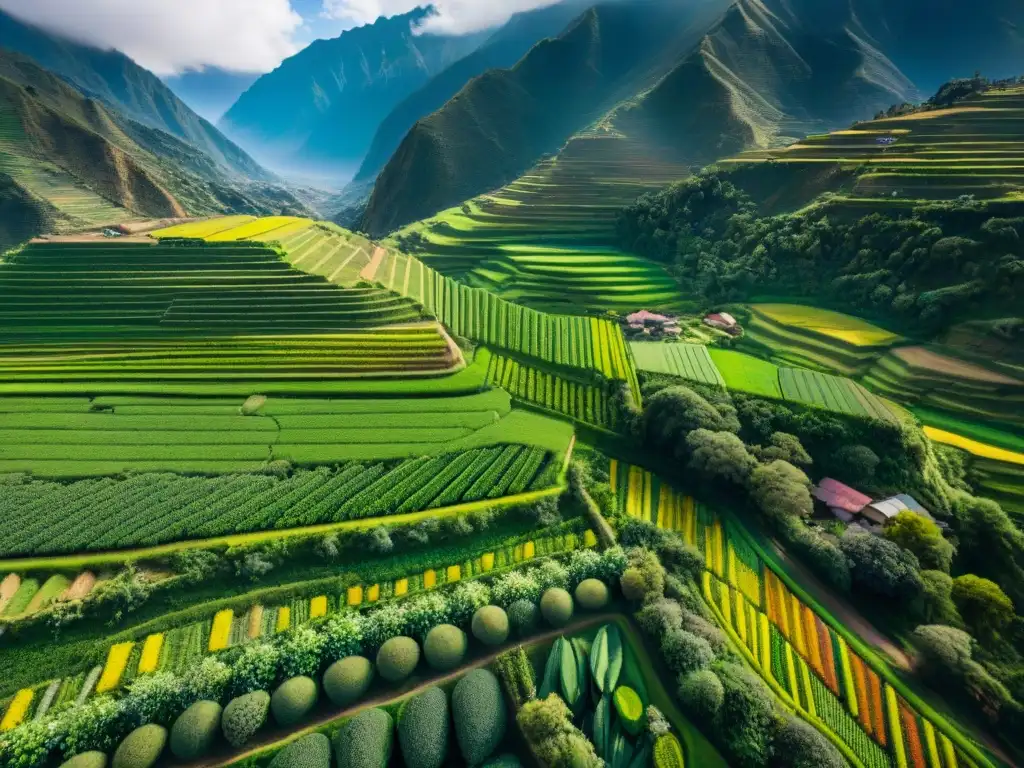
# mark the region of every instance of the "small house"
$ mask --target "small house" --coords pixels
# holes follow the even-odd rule
[[[626,321],[629,326],[639,325],[645,327],[662,327],[667,324],[675,322],[675,318],[670,317],[645,310],[642,310],[626,316]]]
[[[924,516],[931,521],[932,517],[928,510],[921,505],[918,501],[908,494],[898,494],[889,498],[868,504],[861,510],[860,514],[867,519],[879,525],[884,525],[896,517],[900,512],[909,511]]]
[[[832,478],[823,478],[812,491],[813,497],[826,506],[833,515],[844,522],[849,522],[867,506],[871,501],[870,497]]]
[[[704,325],[725,331],[728,333],[734,333],[738,328],[738,324],[735,318],[729,313],[721,312],[723,313],[715,313],[707,315],[703,320]]]

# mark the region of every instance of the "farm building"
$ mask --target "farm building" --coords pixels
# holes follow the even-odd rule
[[[703,323],[708,326],[719,329],[731,334],[739,331],[739,325],[735,318],[729,313],[721,312],[723,313],[713,313],[708,315],[703,319]]]
[[[932,520],[931,513],[909,494],[899,494],[889,498],[873,502],[863,507],[859,512],[863,517],[877,524],[884,525],[903,511],[911,511]]]
[[[678,338],[683,333],[676,318],[655,313],[644,310],[626,316],[626,332],[630,335],[641,335],[659,338],[664,336]]]
[[[851,522],[855,515],[859,514],[871,501],[870,497],[832,478],[823,478],[813,490],[812,496],[826,506],[831,513],[844,522]]]
[[[642,310],[626,316],[626,322],[629,326],[652,327],[660,327],[671,323],[675,323],[675,318],[655,313],[646,310]]]

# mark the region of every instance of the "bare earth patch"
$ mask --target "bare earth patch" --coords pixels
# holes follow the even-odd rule
[[[0,610],[1,612],[20,587],[21,581],[20,576],[14,573],[9,573],[0,584]]]
[[[964,379],[1000,385],[1019,386],[1022,382],[1004,375],[961,360],[934,352],[922,347],[903,347],[893,351],[893,354],[913,368],[921,369],[935,372],[948,377]]]
[[[94,587],[97,581],[95,574],[90,571],[82,571],[74,580],[64,592],[58,597],[62,601],[80,600],[88,596]]]

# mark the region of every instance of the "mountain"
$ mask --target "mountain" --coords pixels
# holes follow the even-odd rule
[[[566,0],[558,4],[515,15],[479,48],[451,65],[397,105],[378,127],[368,152],[355,178],[356,183],[372,180],[387,162],[416,121],[440,108],[472,79],[489,70],[509,68],[517,62],[540,40],[559,34],[585,7],[584,0]]]
[[[360,226],[377,236],[457,203],[487,189],[495,188],[525,172],[541,155],[556,151],[569,136],[602,116],[610,107],[656,78],[672,51],[693,46],[727,5],[726,1],[696,3],[673,0],[649,0],[631,3],[610,3],[593,7],[577,18],[559,37],[538,43],[510,70],[490,70],[468,84],[442,108],[416,123],[378,178]]]
[[[216,123],[237,100],[259,77],[259,73],[235,73],[212,67],[199,71],[191,71],[162,78],[164,83],[189,106],[205,119]]]
[[[0,46],[26,55],[47,69],[65,79],[83,93],[112,107],[131,119],[186,141],[237,177],[269,181],[274,177],[210,123],[200,117],[173,93],[160,79],[118,51],[101,49],[81,44],[27,24],[0,10]]]
[[[877,0],[739,0],[698,46],[652,89],[615,112],[612,122],[616,129],[658,146],[676,158],[701,164],[752,147],[769,147],[789,143],[801,136],[845,126],[896,103],[914,101],[952,74],[967,75],[983,62],[999,75],[1021,60],[1024,50],[1012,31],[1024,28],[1024,8],[1003,0],[979,0],[978,13],[965,15],[948,3],[884,3]]]
[[[134,218],[157,218],[237,212],[254,213],[303,212],[303,204],[280,187],[240,181],[183,140],[131,120],[96,99],[86,97],[61,78],[18,53],[0,50],[0,248],[5,248],[42,232],[67,232],[116,224]]]
[[[487,37],[487,32],[456,37],[414,33],[414,27],[429,11],[418,9],[403,15],[378,19],[375,23],[350,30],[331,40],[318,40],[255,82],[228,111],[220,123],[226,131],[277,164],[304,167],[325,165],[338,169],[339,174],[350,175],[357,168],[370,145],[378,125],[397,104],[453,62],[473,51]]]

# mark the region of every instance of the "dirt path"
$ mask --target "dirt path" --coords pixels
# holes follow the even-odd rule
[[[790,556],[778,541],[773,538],[770,543],[775,555],[786,565],[786,570],[813,598],[861,639],[884,654],[894,666],[904,671],[913,671],[913,663],[909,656],[846,601],[839,598],[814,574],[801,563]]]
[[[374,250],[373,254],[368,264],[360,271],[360,279],[365,280],[370,282],[374,282],[376,278],[376,274],[386,255],[386,252],[384,248],[377,246]]]
[[[564,634],[574,634],[595,625],[614,622],[622,615],[617,613],[604,613],[596,615],[582,616],[564,627],[533,636],[524,641],[510,641],[489,653],[452,672],[416,681],[396,691],[389,691],[362,701],[350,707],[331,710],[320,715],[300,730],[286,731],[275,729],[264,733],[258,741],[248,746],[245,751],[211,756],[202,761],[186,764],[174,763],[185,768],[215,768],[231,765],[277,745],[283,746],[333,721],[353,715],[365,709],[384,706],[403,699],[427,689],[450,682],[475,669],[490,665],[504,652],[519,645],[532,645],[545,642]]]

